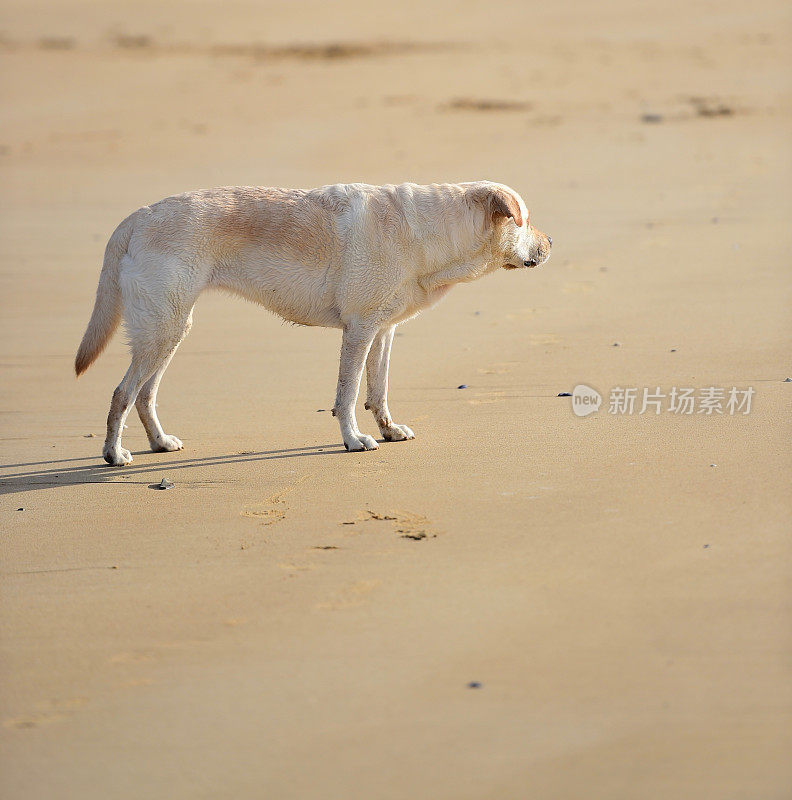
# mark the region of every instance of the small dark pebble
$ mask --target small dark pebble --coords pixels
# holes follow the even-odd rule
[[[165,490],[170,489],[174,487],[175,484],[163,477],[159,484],[151,484],[152,488],[159,490]]]
[[[476,681],[472,681],[467,684],[467,688],[472,689],[477,689],[482,688],[482,684],[480,682]]]
[[[326,409],[323,409],[321,408],[316,410],[317,412],[318,413],[326,411]]]
[[[465,384],[462,384],[458,386],[457,389],[466,389],[469,387]]]
[[[645,123],[650,123],[654,124],[659,123],[663,121],[663,117],[661,114],[653,113],[646,113],[641,116],[641,121]]]
[[[782,382],[792,382],[792,378],[788,377]]]
[[[568,392],[562,392],[557,394],[558,397],[571,397],[572,395],[572,393]]]
[[[615,342],[611,345],[614,347],[618,347],[620,346],[620,342]]]
[[[673,348],[669,351],[671,352],[675,352],[677,351],[676,348]]]
[[[20,511],[24,511],[24,509],[25,508],[21,507],[17,509],[18,513]]]
[[[707,549],[711,546],[708,544],[704,544],[703,547],[703,549]]]

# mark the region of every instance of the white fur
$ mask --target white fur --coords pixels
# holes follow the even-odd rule
[[[535,266],[549,256],[550,239],[529,225],[527,207],[517,193],[502,184],[481,182],[462,184],[381,186],[339,184],[309,191],[245,187],[214,189],[171,197],[137,211],[121,223],[108,242],[94,310],[75,362],[78,376],[97,358],[123,317],[130,339],[132,363],[112,399],[103,454],[108,464],[125,465],[133,459],[121,446],[121,430],[134,402],[154,451],[181,450],[182,441],[163,432],[156,414],[156,394],[163,373],[191,325],[193,306],[203,289],[218,288],[238,293],[297,323],[341,328],[343,332],[337,393],[333,413],[338,418],[345,447],[351,451],[377,449],[376,441],[358,430],[354,409],[364,368],[368,385],[366,407],[372,411],[385,441],[415,438],[410,428],[393,423],[387,404],[388,363],[395,326],[437,302],[456,283],[474,280],[501,267]]]

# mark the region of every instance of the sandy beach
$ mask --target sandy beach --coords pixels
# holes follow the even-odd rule
[[[0,685],[0,794],[9,800],[183,798],[514,800],[781,799],[792,793],[790,548],[792,252],[792,16],[786,3],[522,3],[296,3],[7,0],[0,30],[0,365]],[[553,258],[539,270],[506,272],[454,289],[435,309],[398,328],[391,365],[390,409],[418,438],[365,453],[345,453],[332,414],[340,339],[338,331],[289,326],[257,306],[218,294],[200,298],[193,328],[163,380],[158,409],[166,429],[186,442],[179,453],[153,454],[134,414],[124,435],[135,462],[113,469],[100,460],[108,402],[129,361],[121,332],[87,374],[75,381],[72,360],[90,314],[105,242],[120,220],[138,207],[186,190],[232,184],[310,187],[336,182],[464,181],[483,178],[505,182],[522,192],[535,225],[554,237]],[[753,390],[749,412],[640,412],[643,388],[666,395],[681,387]],[[566,393],[583,383],[604,397],[599,412],[578,418]],[[635,413],[609,413],[613,389],[637,388]],[[361,399],[357,414],[363,432],[377,430]]]

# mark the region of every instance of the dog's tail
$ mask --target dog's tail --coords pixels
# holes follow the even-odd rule
[[[120,323],[121,317],[121,296],[119,278],[120,261],[126,253],[134,226],[133,220],[137,211],[118,226],[110,238],[106,247],[92,314],[75,359],[75,372],[78,377],[92,364],[105,348]]]

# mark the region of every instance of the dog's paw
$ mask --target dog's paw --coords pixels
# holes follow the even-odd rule
[[[374,450],[378,449],[378,444],[373,437],[361,433],[351,436],[344,441],[345,448],[351,452],[356,452],[368,450]]]
[[[124,466],[132,462],[133,459],[131,453],[127,450],[119,447],[114,449],[110,449],[103,451],[103,457],[106,462],[112,466]]]
[[[151,448],[153,452],[171,452],[181,450],[183,449],[183,443],[177,437],[170,435],[164,435],[161,439],[151,442]]]
[[[407,440],[415,438],[415,434],[410,428],[405,425],[400,425],[392,422],[390,426],[382,430],[382,434],[385,440],[391,442]]]

